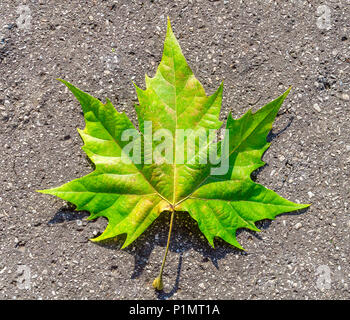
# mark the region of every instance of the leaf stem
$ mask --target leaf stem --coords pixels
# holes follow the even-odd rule
[[[173,205],[171,214],[169,230],[167,243],[165,252],[160,270],[158,277],[153,281],[153,287],[158,290],[162,290],[163,289],[163,285],[162,276],[168,252],[170,241],[173,224],[174,217],[175,211]]]

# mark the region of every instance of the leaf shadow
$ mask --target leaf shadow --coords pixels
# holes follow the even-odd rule
[[[272,129],[267,136],[268,137],[266,139],[269,144],[271,142],[284,132],[290,127],[294,120],[294,116],[291,116],[289,119],[287,124],[282,129],[275,133],[274,133]]]
[[[48,222],[49,225],[54,224],[63,223],[67,221],[81,220],[89,216],[89,213],[85,211],[75,211],[75,206],[68,203],[68,206],[63,207],[58,210],[55,214]]]
[[[176,277],[172,286],[168,291],[163,290],[155,292],[158,300],[165,300],[170,298],[181,288],[180,283],[183,260],[187,257],[186,252],[193,250],[200,253],[203,257],[199,264],[199,269],[203,263],[211,262],[219,271],[219,261],[227,256],[227,254],[242,255],[246,255],[246,253],[227,243],[220,239],[215,239],[216,249],[212,248],[202,234],[199,229],[196,221],[191,218],[187,212],[177,212],[174,219],[174,223],[171,241],[169,247],[169,252],[177,253],[179,257],[177,262]],[[131,279],[135,279],[141,276],[149,263],[150,255],[157,246],[165,249],[168,235],[168,228],[170,220],[170,214],[162,213],[146,231],[134,243],[122,250],[134,256],[134,268],[130,277]],[[125,239],[125,235],[122,235],[112,240],[106,240],[96,244],[112,250],[120,249]],[[150,285],[159,271],[160,261],[152,271],[153,278],[149,279]],[[170,275],[166,266],[162,277],[167,279]],[[161,250],[161,255],[163,254],[163,250]]]
[[[234,255],[247,256],[249,252],[241,250],[227,243],[219,238],[215,238],[215,248],[211,247],[199,229],[196,221],[192,219],[187,212],[177,212],[174,218],[174,225],[169,250],[170,252],[178,254],[178,260],[176,270],[176,275],[172,287],[167,290],[156,291],[156,296],[158,300],[166,300],[172,297],[181,287],[180,282],[184,259],[188,256],[187,252],[193,250],[201,254],[203,258],[198,263],[198,268],[204,270],[203,265],[210,261],[217,270],[220,270],[219,261],[230,254]],[[165,250],[168,234],[168,228],[170,220],[170,214],[162,213],[144,233],[134,242],[123,250],[134,257],[134,264],[130,279],[137,279],[143,274],[147,265],[149,265],[150,256],[156,247],[162,247],[161,256]],[[82,219],[88,217],[89,213],[85,211],[74,211],[74,205],[65,206],[58,210],[54,216],[48,223],[51,224],[63,223],[69,221]],[[118,237],[100,242],[95,244],[111,250],[120,250],[126,238],[125,234]],[[259,233],[246,229],[238,229],[236,235],[238,239],[241,233],[252,236],[261,241],[263,240]],[[265,219],[255,223],[259,229],[268,229],[273,220]],[[159,264],[150,267],[153,269],[151,273],[153,278],[146,279],[150,286],[154,278],[159,271],[160,261]],[[278,217],[286,215],[300,215],[306,212],[309,208],[304,209],[279,215]],[[166,266],[163,276],[165,278],[172,278]],[[97,220],[93,220],[88,222],[93,224]]]
[[[292,115],[289,119],[287,124],[282,129],[275,133],[274,133],[272,129],[268,134],[266,140],[269,144],[270,143],[289,128],[291,125],[294,119],[294,118]],[[255,183],[258,177],[258,176],[268,165],[266,162],[265,164],[258,168],[254,171],[251,174],[251,178]],[[269,149],[267,149],[262,156],[262,160],[264,156],[264,155],[268,150]]]

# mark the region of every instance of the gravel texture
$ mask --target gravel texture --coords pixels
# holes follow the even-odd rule
[[[350,6],[347,0],[329,1],[241,1],[159,1],[102,1],[19,1],[1,0],[0,8],[0,299],[350,299],[349,239],[350,95]],[[145,74],[153,75],[161,58],[167,15],[171,18],[173,29],[196,76],[211,94],[224,79],[223,120],[231,109],[235,117],[239,117],[251,107],[255,110],[285,91],[289,86],[293,87],[276,120],[270,138],[272,145],[264,155],[265,167],[256,174],[256,181],[274,190],[287,199],[302,203],[313,203],[309,210],[278,216],[276,220],[257,223],[263,232],[240,231],[237,238],[247,251],[242,252],[219,240],[213,250],[199,231],[197,225],[187,214],[177,215],[164,277],[165,285],[164,292],[157,293],[150,286],[159,269],[167,240],[169,216],[163,215],[130,247],[120,251],[122,238],[99,245],[88,240],[104,230],[107,220],[86,221],[87,213],[74,211],[70,205],[55,197],[39,194],[35,190],[57,186],[90,172],[92,168],[81,148],[82,142],[76,130],[85,126],[79,103],[56,78],[63,78],[104,101],[107,96],[119,110],[124,111],[135,121],[136,117],[133,107],[136,97],[132,81],[143,87]]]

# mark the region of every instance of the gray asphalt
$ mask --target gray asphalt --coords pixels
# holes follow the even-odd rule
[[[160,1],[18,1],[1,0],[0,8],[0,299],[350,299],[349,239],[350,93],[349,84],[350,80],[350,6],[348,1]],[[151,284],[159,269],[167,239],[169,216],[163,214],[131,247],[121,250],[122,238],[99,245],[88,240],[103,231],[107,223],[102,217],[94,222],[86,222],[87,212],[77,212],[68,204],[60,199],[36,193],[36,189],[54,187],[91,172],[92,168],[81,148],[82,142],[76,130],[85,126],[79,104],[56,78],[63,78],[104,101],[108,97],[120,111],[125,111],[134,122],[137,117],[133,108],[137,98],[131,81],[144,88],[144,74],[153,75],[161,58],[167,15],[171,19],[174,32],[192,69],[210,95],[224,79],[222,120],[231,110],[237,118],[250,108],[255,110],[279,95],[292,85],[292,90],[279,114],[269,138],[273,143],[262,159],[268,164],[255,175],[257,181],[292,201],[313,204],[307,211],[280,215],[276,220],[256,223],[262,232],[239,231],[238,239],[247,251],[242,252],[219,240],[215,241],[216,249],[212,249],[199,231],[195,222],[186,214],[177,215],[164,277],[165,287],[159,294],[153,290]]]

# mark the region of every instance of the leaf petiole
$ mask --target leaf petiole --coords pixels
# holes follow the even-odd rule
[[[158,277],[154,279],[153,283],[153,287],[157,290],[162,290],[163,288],[163,284],[162,277],[163,271],[165,264],[166,259],[169,247],[172,229],[175,211],[173,207],[172,206],[172,211],[171,215],[170,222],[168,237],[166,248],[162,263]]]

